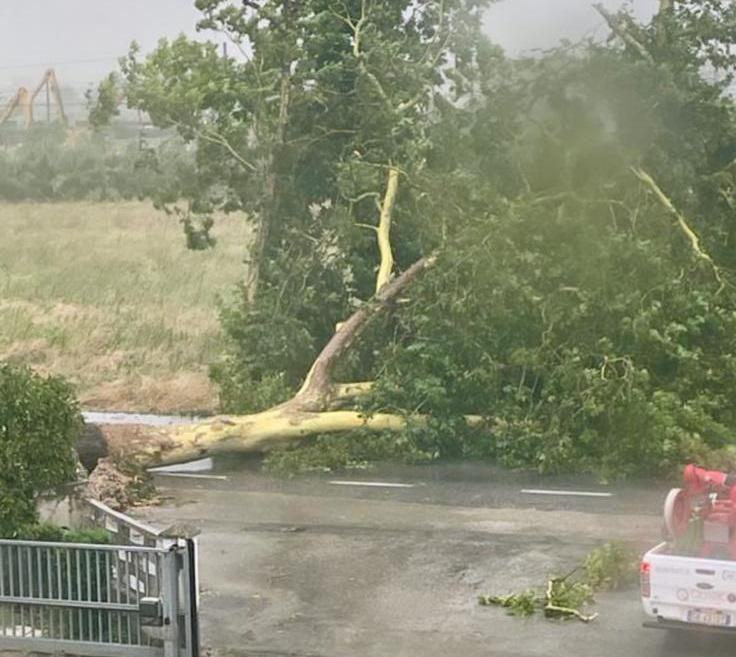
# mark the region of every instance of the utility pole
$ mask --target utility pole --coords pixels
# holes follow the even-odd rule
[[[48,126],[51,122],[50,111],[50,93],[49,82],[48,77],[45,84],[46,104],[46,122]]]

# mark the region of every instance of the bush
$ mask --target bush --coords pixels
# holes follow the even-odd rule
[[[43,377],[27,369],[0,363],[0,537],[15,537],[20,528],[32,524],[37,520],[36,497],[39,493],[73,479],[75,470],[74,444],[82,428],[82,419],[71,387],[59,377]]]
[[[70,529],[52,523],[42,522],[20,528],[17,533],[17,538],[23,540],[49,542],[58,542],[88,544],[109,544],[110,540],[108,532],[104,528]]]

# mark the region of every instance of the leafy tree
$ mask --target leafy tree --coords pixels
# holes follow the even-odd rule
[[[656,18],[650,26],[637,26],[625,15],[610,19],[620,33],[625,25],[625,48],[590,44],[517,65],[521,127],[512,156],[525,190],[502,206],[489,199],[487,213],[477,215],[442,253],[436,273],[420,283],[411,306],[400,313],[401,328],[385,350],[376,408],[420,409],[435,419],[430,429],[412,435],[431,455],[475,455],[495,457],[512,466],[533,465],[543,470],[592,469],[612,474],[665,471],[687,459],[714,459],[713,452],[733,444],[733,407],[734,304],[731,194],[736,138],[733,103],[720,83],[699,74],[706,61],[699,38],[683,43],[682,31],[697,12],[694,3],[675,4],[676,12]],[[463,416],[478,412],[492,419],[492,431],[462,438]],[[730,7],[720,4],[720,24],[733,24]],[[724,63],[724,59],[708,58],[713,67]]]
[[[174,430],[161,458],[178,459],[225,445],[257,450],[319,434],[317,444],[329,449],[325,433],[387,430],[412,458],[479,456],[546,470],[584,469],[613,474],[665,471],[685,458],[729,458],[736,418],[729,402],[734,396],[734,161],[736,142],[733,101],[727,94],[736,17],[730,4],[719,0],[663,2],[661,12],[646,26],[599,7],[614,33],[608,44],[567,45],[534,60],[509,61],[480,35],[483,2],[266,1],[242,7],[215,0],[199,0],[203,27],[223,31],[243,50],[243,60],[222,58],[213,46],[182,39],[164,43],[146,60],[133,48],[124,65],[128,101],[197,145],[197,182],[180,191],[188,212],[207,216],[214,208],[245,210],[255,224],[250,276],[222,315],[233,348],[216,372],[229,408],[262,412]]]
[[[36,498],[39,493],[73,479],[75,468],[74,444],[81,431],[82,423],[76,401],[69,386],[59,378],[52,377],[44,378],[27,370],[0,363],[0,536],[11,537],[21,528],[37,521]]]
[[[119,82],[115,73],[111,73],[103,79],[98,86],[96,95],[89,89],[85,92],[85,96],[89,109],[89,122],[93,129],[98,130],[107,126],[115,116],[119,116]]]
[[[440,242],[444,218],[426,192],[431,128],[473,95],[480,65],[498,53],[480,38],[480,16],[488,2],[451,0],[418,3],[363,0],[344,3],[268,1],[244,9],[227,2],[199,0],[204,17],[199,27],[226,32],[248,60],[222,58],[214,45],[181,39],[163,43],[143,61],[134,47],[123,67],[129,104],[148,112],[156,125],[176,127],[184,138],[196,142],[199,183],[182,190],[186,214],[207,214],[216,208],[245,211],[254,223],[253,243],[249,245],[249,277],[222,316],[233,346],[227,361],[216,370],[229,409],[252,410],[259,401],[266,406],[296,388],[320,349],[333,333],[336,324],[376,291],[376,231],[382,210],[395,235],[382,281],[387,279],[393,263],[401,271]],[[365,371],[370,362],[360,357],[355,369]]]

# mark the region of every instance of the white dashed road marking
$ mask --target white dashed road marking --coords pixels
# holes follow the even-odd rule
[[[608,498],[613,496],[613,493],[603,492],[575,491],[557,490],[531,489],[522,489],[521,493],[527,494],[540,495],[565,496],[599,497],[604,498]]]
[[[328,482],[332,485],[347,486],[379,487],[394,488],[414,488],[413,484],[396,483],[388,482],[378,482],[356,481],[338,481],[337,480]]]

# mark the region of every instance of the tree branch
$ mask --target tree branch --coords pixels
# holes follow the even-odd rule
[[[392,218],[392,213],[398,189],[399,172],[397,168],[389,166],[387,186],[380,213],[379,225],[377,231],[377,238],[380,255],[380,264],[376,282],[376,293],[378,293],[391,278],[394,262],[390,240],[390,234]]]
[[[435,264],[436,256],[432,255],[418,260],[400,275],[384,285],[371,301],[367,302],[342,324],[317,357],[309,371],[301,388],[294,399],[286,403],[302,410],[318,410],[324,407],[324,402],[329,396],[329,390],[332,383],[332,373],[338,360],[354,343],[371,319],[388,308],[406,288],[422,273]]]
[[[243,166],[252,172],[256,171],[255,165],[243,158],[227,140],[218,133],[213,131],[209,134],[196,130],[195,129],[195,134],[197,134],[204,139],[222,146]]]
[[[646,47],[637,40],[623,19],[611,13],[601,4],[598,3],[593,6],[604,19],[612,31],[628,45],[634,49],[641,57],[651,65],[655,65],[655,61],[653,57]]]
[[[375,382],[371,381],[365,381],[361,382],[339,383],[333,386],[333,400],[341,400],[354,399],[369,394],[375,387]]]
[[[671,214],[675,217],[682,231],[690,243],[692,249],[696,256],[708,263],[711,267],[715,278],[719,284],[719,292],[725,287],[725,283],[722,277],[720,269],[716,264],[711,257],[701,246],[699,237],[689,225],[684,217],[677,210],[671,201],[664,193],[651,176],[642,169],[637,167],[632,167],[632,171],[636,177],[650,189],[663,207]]]
[[[167,122],[181,130],[191,130],[194,135],[211,143],[217,144],[223,147],[245,168],[252,172],[256,172],[256,166],[254,165],[237,152],[230,142],[223,136],[210,127],[207,132],[181,122],[167,115],[164,117]]]

